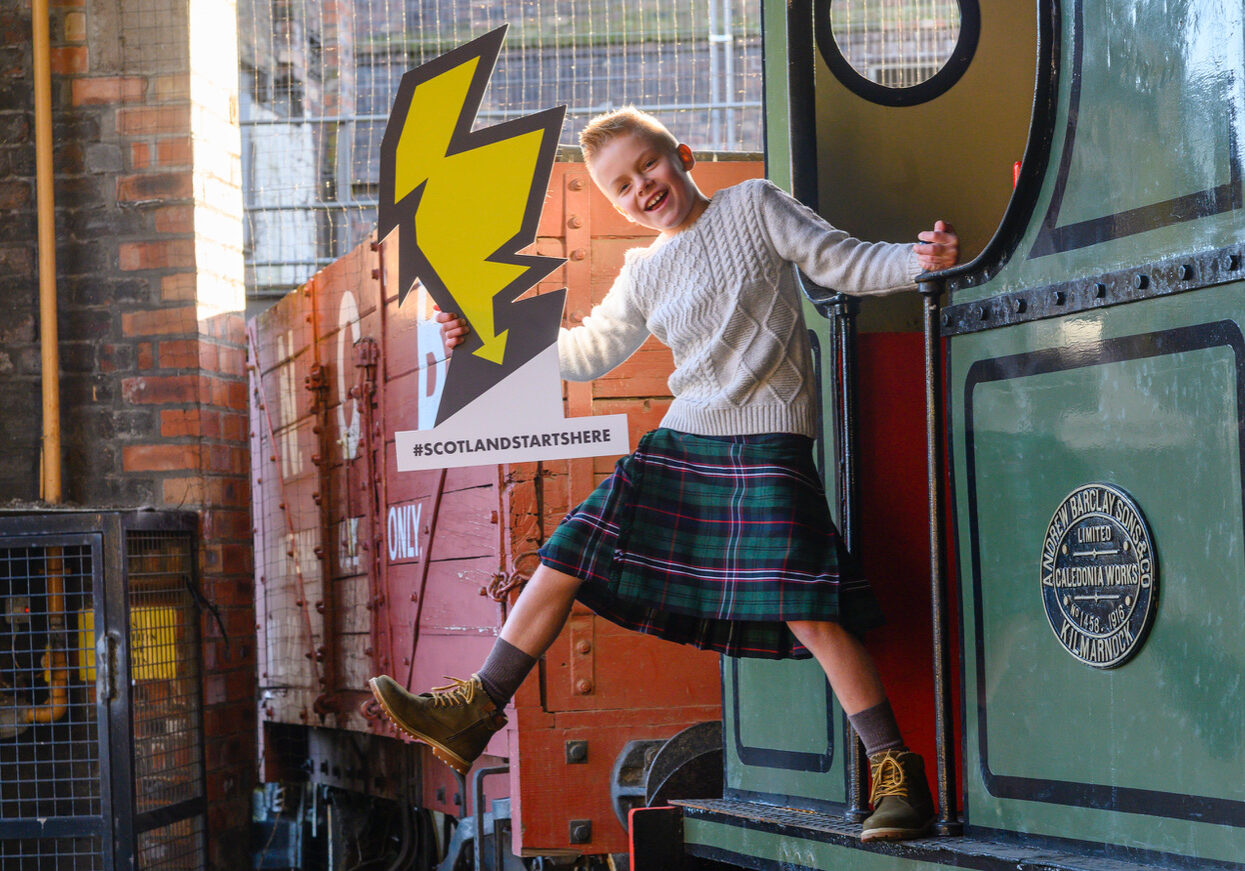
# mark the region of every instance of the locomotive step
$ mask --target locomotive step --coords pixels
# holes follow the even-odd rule
[[[931,865],[998,871],[1150,871],[1181,868],[1178,860],[1148,852],[1132,858],[1104,857],[1104,845],[1067,841],[1056,844],[1024,843],[1020,834],[1015,841],[971,835],[948,837],[932,837],[900,842],[860,842],[861,826],[833,814],[732,799],[682,800],[671,802],[683,810],[683,827],[686,852],[694,856],[763,871],[826,871],[843,868],[865,871],[911,867],[926,869]],[[765,856],[768,864],[757,864],[757,856]]]

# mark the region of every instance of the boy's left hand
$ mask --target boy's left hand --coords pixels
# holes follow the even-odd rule
[[[437,308],[434,318],[437,323],[441,324],[441,332],[447,358],[451,356],[455,347],[465,341],[470,328],[466,320],[456,313],[445,312]]]
[[[937,220],[932,231],[923,231],[918,234],[919,243],[913,246],[923,271],[935,271],[949,268],[958,262],[958,237],[950,224],[941,220]]]

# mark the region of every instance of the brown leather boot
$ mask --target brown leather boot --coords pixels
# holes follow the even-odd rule
[[[389,676],[384,675],[368,680],[371,691],[390,719],[408,735],[429,745],[434,755],[464,776],[473,762],[483,751],[494,734],[506,725],[507,719],[484,691],[478,676],[474,675],[468,680],[449,678],[451,685],[434,689],[431,693],[411,694]]]
[[[906,750],[886,750],[869,757],[872,776],[871,800],[875,812],[863,822],[862,841],[913,839],[929,833],[935,818],[934,806],[925,775],[923,761],[919,755]]]

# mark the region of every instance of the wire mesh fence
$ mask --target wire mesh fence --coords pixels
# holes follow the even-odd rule
[[[239,0],[240,82],[248,294],[254,299],[278,297],[357,244],[375,224],[380,138],[401,74],[507,22],[510,28],[477,121],[482,127],[555,105],[568,106],[561,141],[571,145],[590,116],[629,102],[653,111],[682,139],[699,150],[759,152],[762,147],[760,0],[499,0]]]
[[[90,546],[74,543],[47,546],[0,543],[0,867],[17,871],[44,871],[52,868],[79,870],[102,868],[101,838],[92,836],[89,823],[101,816],[103,804],[97,708],[94,687],[85,676],[94,655],[94,559]],[[88,821],[78,837],[21,837],[33,821],[66,818]]]
[[[93,608],[91,555],[88,547],[71,545],[63,547],[0,547],[0,676],[0,819],[98,815],[101,811],[97,726],[94,687],[78,678],[91,663],[77,642],[83,631],[90,636],[89,655],[95,654],[90,615]],[[36,733],[44,740],[29,740]]]
[[[201,815],[175,822],[165,826],[139,833],[137,837],[137,867],[146,871],[201,871],[205,866],[203,844],[205,819]]]
[[[127,856],[135,868],[201,871],[206,860],[201,678],[197,611],[192,592],[195,545],[192,533],[179,530],[130,530],[122,541],[104,532],[95,515],[82,515],[80,528],[59,536],[39,535],[46,517],[14,517],[11,525],[0,525],[0,867],[6,871],[83,871],[113,867]],[[103,554],[120,551],[124,556],[123,574],[117,574]],[[108,589],[128,590],[128,607],[118,608]],[[118,664],[129,662],[128,676],[117,675]]]
[[[7,871],[100,871],[104,868],[103,847],[105,839],[98,835],[85,835],[81,837],[10,839],[0,840],[0,866]]]
[[[829,26],[832,37],[845,58],[855,71],[868,80],[890,88],[912,87],[926,81],[939,71],[950,56],[959,34],[961,15],[960,0],[834,0],[829,5]]]
[[[197,615],[189,589],[193,557],[191,537],[168,532],[131,532],[127,538],[130,614],[131,684],[134,704],[133,723],[135,743],[136,810],[140,813],[189,801],[203,795],[202,766],[202,737]]]

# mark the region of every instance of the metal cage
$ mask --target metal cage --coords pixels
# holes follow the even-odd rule
[[[43,512],[0,513],[0,866],[7,871],[109,871],[126,868],[190,871],[206,867],[205,788],[199,618],[195,582],[197,518],[184,512]]]

